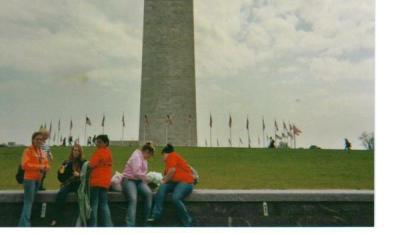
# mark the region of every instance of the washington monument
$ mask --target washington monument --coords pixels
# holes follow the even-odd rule
[[[169,143],[179,146],[197,146],[196,105],[195,69],[194,52],[194,33],[193,10],[193,0],[144,0],[144,23],[143,34],[142,69],[140,112],[139,142],[151,141],[158,145]]]

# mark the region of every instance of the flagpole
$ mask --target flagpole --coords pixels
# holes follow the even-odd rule
[[[188,126],[189,135],[188,140],[189,138],[188,146],[190,146],[191,142],[191,125],[189,120],[189,128]]]
[[[262,135],[263,141],[263,147],[265,148],[266,147],[265,144],[266,144],[265,141],[265,124],[264,117],[263,115],[262,124],[262,133],[263,137]]]
[[[296,149],[296,135],[297,134],[293,135],[294,149]]]
[[[230,146],[232,147],[233,146],[232,139],[232,130],[230,126]]]
[[[212,128],[210,125],[210,147],[212,147]]]
[[[188,147],[189,146],[193,145],[191,144],[192,142],[192,135],[191,131],[192,133],[191,127],[192,129],[191,124],[192,120],[191,119],[191,115],[189,115],[189,120],[188,118],[189,124],[188,131],[189,135],[188,139],[189,139]]]
[[[71,135],[72,133],[72,126],[71,128],[72,122],[72,116],[71,119],[70,124],[70,128],[69,137],[73,136]]]
[[[291,132],[292,136],[290,141],[291,143],[291,147],[293,148],[294,147],[293,136],[293,128],[292,124],[290,124],[291,128]]]
[[[209,124],[210,130],[210,147],[212,147],[212,116],[210,112],[210,120]]]
[[[263,147],[265,148],[266,147],[265,138],[265,131],[263,128]]]
[[[86,113],[85,122],[84,133],[84,137],[83,141],[84,139],[83,145],[86,143],[87,146],[87,140],[86,136],[87,130],[87,118],[88,120],[87,115]]]
[[[249,129],[247,129],[248,137],[248,148],[251,148],[250,143],[250,138]]]
[[[125,140],[124,139],[124,123],[122,123],[122,132],[121,141]]]
[[[251,148],[250,141],[249,125],[249,123],[248,114],[247,116],[246,125],[248,137],[248,148]]]
[[[144,138],[144,144],[146,141],[146,123],[144,126],[144,130],[143,128],[144,132],[143,134]]]
[[[164,144],[168,144],[168,131],[169,123],[167,123],[166,130],[166,143]]]
[[[294,145],[294,149],[296,149],[296,135],[294,131],[295,131],[293,126],[293,137]]]
[[[231,113],[229,113],[229,120],[228,124],[229,128],[229,139],[230,147],[233,147],[232,136],[232,120]]]
[[[57,138],[60,138],[60,120],[59,118],[58,127],[58,131]]]
[[[124,114],[123,112],[122,123],[122,132],[121,141],[123,141],[124,137],[124,129],[125,121]]]

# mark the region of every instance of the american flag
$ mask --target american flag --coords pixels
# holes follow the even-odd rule
[[[171,116],[168,114],[167,117],[167,122],[170,126],[171,125],[173,124]]]
[[[146,126],[149,126],[149,119],[146,113],[144,116],[144,122]]]
[[[86,117],[86,124],[90,126],[91,126],[91,121],[87,115]]]
[[[265,130],[266,128],[265,121],[264,120],[264,116],[262,119],[262,129]]]
[[[294,125],[293,126],[293,133],[298,136],[299,135],[301,135],[299,134],[303,132]]]
[[[103,113],[103,116],[101,126],[104,127],[105,123],[105,115]]]

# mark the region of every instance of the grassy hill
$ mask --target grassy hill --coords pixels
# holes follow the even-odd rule
[[[196,188],[221,189],[374,189],[374,151],[353,151],[349,153],[339,150],[305,150],[301,149],[291,150],[277,150],[234,148],[200,148],[183,147],[175,149],[200,173],[200,182]],[[22,189],[21,185],[17,184],[15,177],[16,170],[24,147],[0,148],[0,190],[9,189]],[[47,176],[45,183],[46,189],[57,189],[59,185],[56,176],[56,171],[60,165],[68,156],[70,149],[63,147],[52,147],[55,160],[52,164],[52,169]],[[126,161],[135,148],[130,147],[112,147],[114,163],[113,167],[114,171],[122,172]],[[159,147],[157,153],[149,162],[149,171],[162,171],[163,165],[162,158]],[[95,148],[84,147],[84,157],[89,159]]]

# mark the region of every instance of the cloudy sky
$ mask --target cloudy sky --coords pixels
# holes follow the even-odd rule
[[[214,136],[223,145],[227,145],[229,112],[233,119],[233,142],[238,145],[238,136],[246,140],[245,121],[249,115],[251,140],[255,147],[262,133],[261,120],[264,115],[267,127],[267,135],[273,135],[273,120],[277,119],[280,129],[283,121],[295,123],[304,133],[297,139],[298,146],[307,147],[314,144],[327,148],[342,148],[344,137],[350,138],[355,148],[361,148],[358,136],[364,131],[374,131],[374,0],[194,0],[198,135],[198,144],[204,145],[209,136],[209,113],[213,114]],[[0,23],[0,142],[15,141],[28,144],[31,133],[43,123],[57,122],[61,118],[62,135],[68,135],[69,121],[73,120],[73,135],[83,137],[84,117],[88,115],[93,124],[87,131],[91,135],[101,132],[100,124],[103,113],[107,116],[105,131],[114,139],[121,139],[121,118],[124,111],[126,120],[125,138],[136,140],[138,136],[142,43],[143,11],[143,0],[129,0],[63,1],[37,0],[29,2],[1,0]]]

